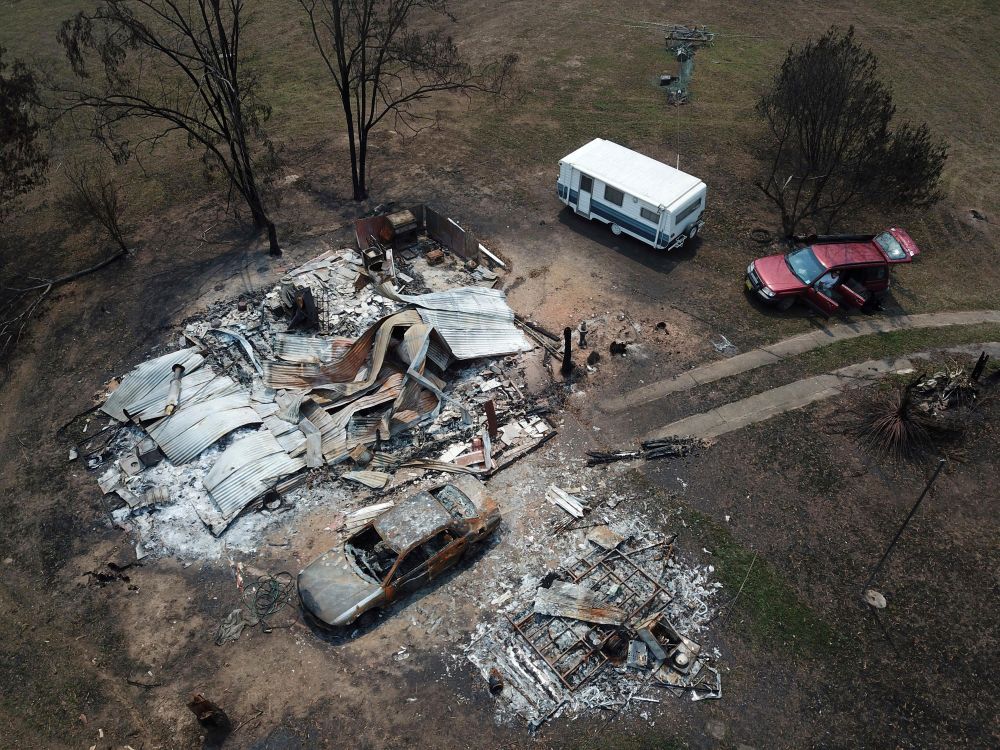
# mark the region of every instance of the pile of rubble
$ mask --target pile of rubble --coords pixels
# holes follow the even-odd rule
[[[951,368],[937,372],[914,383],[911,387],[911,392],[916,408],[931,417],[939,417],[948,411],[971,406],[977,398],[979,380],[990,357],[984,351],[971,373],[960,367]]]
[[[610,712],[611,716],[646,702],[660,703],[662,696],[690,696],[692,700],[721,697],[721,677],[703,646],[692,638],[711,618],[709,603],[721,584],[708,582],[708,570],[685,566],[673,559],[674,540],[639,530],[634,520],[590,527],[585,550],[566,559],[558,569],[541,579],[528,578],[517,594],[508,591],[491,602],[502,614],[493,624],[481,624],[466,651],[497,698],[499,718],[517,715],[534,729],[555,716],[596,711]]]
[[[491,288],[497,276],[479,265],[474,270],[456,260],[432,271],[426,256],[441,250],[425,237],[401,252],[379,246],[325,252],[284,276],[276,287],[253,301],[243,298],[218,306],[184,326],[179,348],[139,365],[116,384],[104,403],[85,416],[70,456],[81,454],[91,468],[101,468],[100,489],[122,503],[111,511],[117,523],[148,534],[153,520],[191,528],[194,516],[216,537],[250,508],[277,509],[295,488],[345,478],[379,490],[394,488],[429,471],[490,476],[555,434],[544,416],[551,407],[527,399],[519,355],[535,347],[518,328],[502,291]],[[466,278],[466,286],[430,291],[426,279]],[[85,431],[105,415],[109,424],[87,436]],[[168,534],[156,535],[169,552]]]

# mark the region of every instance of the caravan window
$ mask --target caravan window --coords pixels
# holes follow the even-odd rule
[[[590,193],[593,189],[593,179],[589,176],[581,173],[580,182],[580,191]]]
[[[624,197],[624,193],[620,190],[609,185],[605,185],[604,192],[604,198],[609,202],[622,207]]]
[[[690,204],[678,213],[675,218],[675,225],[680,223],[689,216],[701,207],[701,198],[699,197],[696,201]]]
[[[653,223],[659,223],[659,215],[658,213],[645,208],[641,208],[640,211],[641,216],[646,220]]]

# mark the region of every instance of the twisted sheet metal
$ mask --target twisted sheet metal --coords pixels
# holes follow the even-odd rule
[[[184,408],[198,402],[225,395],[232,395],[240,391],[241,387],[228,376],[218,375],[208,366],[204,366],[190,375],[185,375],[181,380],[180,398],[176,410]],[[126,407],[126,411],[132,418],[141,422],[145,422],[166,416],[165,408],[170,381],[168,380],[160,384],[145,398]]]
[[[390,299],[417,307],[422,320],[432,326],[446,343],[455,358],[461,360],[518,353],[532,350],[534,346],[514,323],[514,313],[507,303],[503,290],[479,287],[464,287],[446,291],[419,295],[401,295],[385,284],[375,286],[379,292]]]
[[[375,323],[346,350],[342,357],[326,364],[306,363],[287,363],[268,361],[264,363],[264,380],[268,387],[298,390],[309,390],[320,387],[339,395],[347,396],[367,389],[374,383],[384,362],[394,329],[422,323],[420,316],[415,311],[403,311],[383,318]],[[362,369],[371,359],[367,377],[360,381],[354,380]]]
[[[269,430],[263,430],[235,441],[220,457],[203,481],[204,485],[224,520],[229,521],[274,485],[277,479],[301,471],[305,465],[304,459],[289,456]]]
[[[318,337],[302,336],[285,333],[275,335],[274,354],[281,361],[295,363],[328,363],[343,357],[353,342],[351,338],[337,337]]]
[[[186,374],[195,370],[205,361],[196,347],[174,351],[143,363],[135,367],[131,372],[124,376],[118,388],[110,395],[101,408],[105,413],[120,421],[127,421],[126,407],[149,397],[150,392],[156,390],[161,383],[168,383],[172,375],[172,367],[177,364],[184,366]]]
[[[388,377],[377,392],[359,398],[332,414],[311,402],[304,402],[302,406],[302,415],[315,425],[321,432],[323,455],[328,463],[335,464],[346,459],[353,448],[363,443],[373,443],[376,438],[376,431],[384,421],[381,417],[376,421],[364,421],[369,430],[363,431],[350,428],[355,417],[359,413],[394,401],[402,391],[403,374],[395,373]],[[387,424],[382,436],[388,438],[389,430]],[[390,412],[386,407],[384,414]]]
[[[250,393],[243,390],[236,394],[218,397],[192,404],[154,423],[148,428],[148,432],[173,464],[182,464],[195,458],[204,450],[235,429],[250,424],[259,424],[262,420],[260,416],[250,405]]]

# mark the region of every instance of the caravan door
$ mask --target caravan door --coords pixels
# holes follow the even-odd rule
[[[593,188],[593,178],[587,175],[581,173],[576,212],[589,218],[590,214],[591,195]]]

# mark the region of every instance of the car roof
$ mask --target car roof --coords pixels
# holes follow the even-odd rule
[[[399,553],[426,539],[437,531],[449,525],[452,519],[447,511],[436,498],[426,491],[422,491],[404,500],[378,518],[374,524],[375,530],[390,548]]]
[[[813,244],[812,249],[817,259],[828,269],[836,268],[842,266],[864,264],[883,264],[887,262],[885,256],[873,242],[848,242]]]

